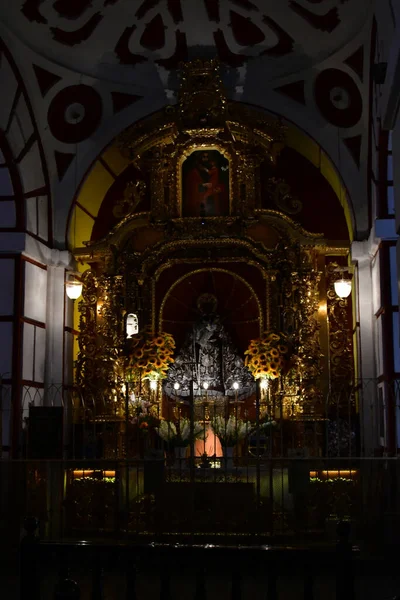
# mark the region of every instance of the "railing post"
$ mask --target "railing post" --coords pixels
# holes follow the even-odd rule
[[[102,565],[96,564],[96,558],[94,561],[92,573],[92,595],[91,600],[103,600],[104,596],[103,591],[104,590],[103,585],[103,569]]]
[[[170,586],[170,573],[166,570],[164,570],[161,575],[160,596],[160,600],[172,600]]]
[[[40,600],[40,580],[38,570],[38,537],[36,533],[39,523],[35,517],[27,517],[24,521],[24,527],[26,534],[21,541],[20,548],[20,567],[19,571],[20,589],[20,600]]]
[[[313,592],[313,587],[314,583],[313,572],[312,566],[308,564],[305,566],[304,579],[304,594],[303,596],[304,600],[313,600],[314,597]]]
[[[77,583],[70,578],[70,569],[66,566],[62,565],[60,569],[59,581],[56,586],[54,594],[54,600],[80,600],[81,595],[80,593],[80,589]]]
[[[205,570],[206,569],[202,568],[197,572],[196,582],[196,586],[194,600],[206,600],[206,596],[205,575]]]
[[[352,559],[352,546],[350,542],[350,538],[351,526],[349,522],[342,521],[338,523],[337,530],[337,539],[338,539],[336,548],[337,554],[336,594],[336,600],[354,600],[355,596],[354,591],[354,577]]]
[[[267,591],[266,600],[277,600],[277,575],[275,570],[272,570],[271,566],[270,564],[270,569],[268,574]]]
[[[241,573],[238,565],[237,564],[232,573],[232,588],[231,599],[234,600],[241,600],[242,596],[241,583]]]
[[[134,564],[131,565],[129,559],[126,562],[126,600],[137,600],[136,589],[136,565]]]

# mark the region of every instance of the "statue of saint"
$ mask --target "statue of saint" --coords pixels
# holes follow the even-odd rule
[[[217,399],[235,395],[233,384],[238,382],[241,397],[252,395],[255,388],[253,379],[249,371],[245,368],[243,360],[234,347],[216,311],[217,305],[217,298],[211,294],[203,294],[198,298],[197,307],[201,316],[193,326],[169,371],[164,389],[166,394],[171,397],[175,397],[174,384],[179,383],[179,396],[190,396],[192,384],[194,397],[204,397],[206,393],[209,399]]]

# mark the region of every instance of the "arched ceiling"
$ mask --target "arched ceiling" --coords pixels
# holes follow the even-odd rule
[[[126,66],[132,67],[154,60],[159,67],[176,70],[180,61],[192,58],[199,51],[203,56],[205,47],[231,67],[241,67],[251,58],[258,58],[265,63],[266,80],[272,80],[277,76],[288,75],[318,63],[342,47],[359,32],[368,17],[372,2],[367,0],[240,0],[144,0],[135,2],[123,0],[2,0],[0,10],[0,17],[10,30],[39,55],[66,67],[96,78],[124,83],[128,80]]]
[[[356,217],[356,235],[361,238],[368,229],[367,197],[370,47],[373,0],[199,0],[3,0],[0,4],[0,34],[13,55],[27,88],[46,155],[53,198],[54,237],[59,244],[64,240],[69,205],[76,189],[96,159],[117,134],[132,123],[176,101],[178,78],[176,74],[180,61],[197,57],[219,56],[222,64],[224,82],[229,98],[259,107],[282,116],[306,132],[336,165],[349,192]],[[2,90],[7,90],[5,78]]]

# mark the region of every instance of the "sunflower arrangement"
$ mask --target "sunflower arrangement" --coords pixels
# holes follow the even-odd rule
[[[282,370],[286,367],[289,356],[289,347],[284,333],[264,332],[260,338],[251,340],[248,348],[245,352],[245,365],[256,379],[263,377],[270,379],[275,379],[280,376]]]
[[[153,334],[149,328],[130,339],[130,351],[128,359],[128,373],[134,376],[140,376],[144,379],[160,379],[165,378],[170,365],[174,362],[173,355],[175,346],[175,342],[172,335],[165,332],[160,332]]]

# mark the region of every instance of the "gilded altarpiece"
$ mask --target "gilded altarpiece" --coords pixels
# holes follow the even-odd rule
[[[282,331],[289,341],[290,359],[280,377],[274,380],[261,395],[262,408],[279,421],[297,424],[290,434],[298,448],[305,444],[304,423],[315,423],[313,434],[321,450],[329,379],[333,369],[350,362],[350,355],[336,351],[332,322],[339,317],[334,299],[329,295],[325,265],[329,249],[323,235],[309,233],[282,211],[259,209],[259,169],[262,161],[269,160],[272,170],[278,153],[284,142],[285,129],[277,120],[226,99],[216,62],[196,61],[183,69],[178,103],[128,129],[118,140],[120,150],[139,169],[149,174],[151,212],[129,212],[105,238],[76,251],[77,258],[91,265],[83,276],[84,292],[80,307],[79,355],[76,367],[77,381],[83,397],[92,399],[92,417],[123,421],[126,410],[125,392],[127,343],[125,329],[126,314],[137,313],[141,330],[166,331],[178,340],[176,356],[183,346],[186,332],[203,318],[198,299],[205,294],[212,298],[214,326],[218,316],[223,322],[216,337],[229,348],[231,365],[237,352],[237,369],[249,341],[267,331]],[[188,193],[181,179],[190,171],[181,167],[193,153],[197,153],[190,168],[199,170],[192,176],[203,207],[186,217],[183,194]],[[171,398],[174,380],[167,380],[152,391],[141,381],[140,394],[146,393],[157,414],[161,415]],[[284,187],[285,207],[297,204],[283,183],[272,174],[268,193],[281,198]],[[244,378],[247,392],[242,394],[246,411],[254,411],[255,388]],[[228,376],[223,375],[219,393],[226,398]],[[221,210],[215,208],[223,194],[226,199]],[[228,283],[220,289],[217,282],[224,277]],[[235,304],[235,289],[244,295]],[[188,281],[196,292],[190,297]],[[204,273],[201,285],[197,273]],[[177,293],[181,281],[183,292]]]

